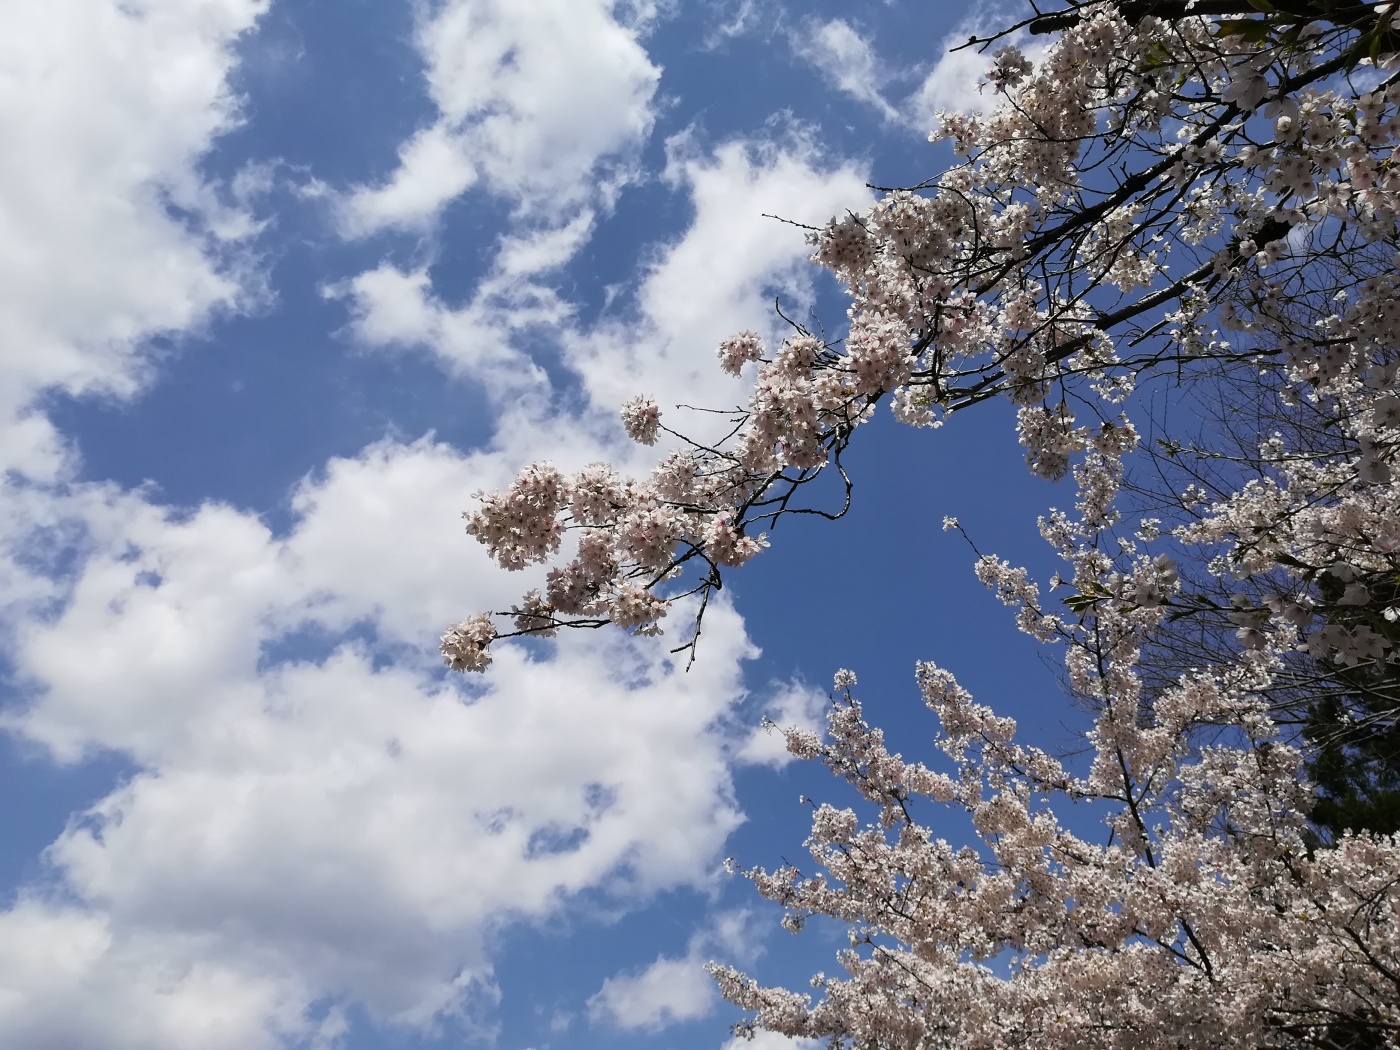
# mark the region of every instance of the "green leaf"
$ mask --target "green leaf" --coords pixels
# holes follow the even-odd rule
[[[1147,52],[1147,57],[1157,63],[1164,65],[1175,62],[1176,58],[1171,51],[1166,45],[1159,41],[1152,43]]]
[[[1277,13],[1277,10],[1269,0],[1248,0],[1250,6],[1257,10],[1267,14],[1272,14]]]
[[[1090,609],[1102,599],[1097,595],[1075,594],[1062,599],[1065,605],[1072,611],[1076,613],[1082,613]]]
[[[1269,39],[1272,32],[1272,27],[1269,21],[1264,19],[1229,19],[1216,23],[1219,27],[1219,35],[1229,37],[1237,37],[1247,42],[1260,43]]]

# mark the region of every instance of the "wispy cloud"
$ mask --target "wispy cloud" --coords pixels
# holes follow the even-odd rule
[[[925,131],[933,130],[939,111],[985,113],[995,108],[1003,99],[983,87],[985,76],[992,65],[991,56],[985,51],[966,45],[972,36],[985,36],[1000,29],[1013,19],[1001,19],[995,8],[990,12],[980,12],[964,20],[948,33],[939,46],[940,58],[923,78],[918,88],[901,106],[907,120]],[[1014,45],[1020,47],[1033,62],[1038,62],[1048,44],[1044,39],[1036,40],[1023,31],[1002,39],[996,46]]]
[[[809,21],[788,33],[789,42],[796,54],[814,67],[833,87],[860,102],[876,109],[887,121],[898,121],[899,113],[886,99],[881,90],[892,77],[883,67],[868,40],[845,20],[833,19],[825,22]]]
[[[987,112],[1001,100],[981,85],[992,62],[987,52],[966,45],[971,36],[988,34],[1001,28],[1010,18],[1000,18],[995,11],[979,11],[954,27],[939,43],[938,58],[931,68],[905,68],[893,65],[878,53],[872,41],[844,19],[809,20],[787,34],[793,52],[814,68],[833,88],[876,111],[886,122],[903,125],[923,135],[933,129],[939,111],[960,112]],[[1038,60],[1047,45],[1023,32],[1006,37],[999,43],[1020,46],[1033,61]],[[907,85],[916,80],[918,84],[911,93]]]

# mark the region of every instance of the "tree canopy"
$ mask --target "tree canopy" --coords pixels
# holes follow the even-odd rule
[[[933,139],[953,146],[949,168],[812,232],[813,260],[835,276],[851,300],[843,339],[798,326],[776,347],[745,331],[719,346],[720,368],[753,377],[753,393],[721,443],[687,442],[644,395],[623,408],[622,423],[638,443],[677,440],[649,478],[626,478],[604,464],[570,475],[537,463],[469,515],[468,529],[508,569],[556,559],[546,585],[500,616],[480,614],[447,631],[442,653],[454,669],[483,669],[495,638],[609,623],[650,634],[681,597],[708,595],[769,542],[761,530],[785,514],[841,515],[805,497],[813,480],[843,472],[842,455],[882,401],[907,425],[934,428],[989,398],[1009,398],[1030,471],[1073,484],[1073,508],[1044,513],[1039,529],[1064,565],[1048,591],[1025,570],[988,555],[975,568],[1034,639],[1063,649],[1068,690],[1095,713],[1088,760],[1078,764],[1016,741],[1014,723],[977,702],[934,663],[917,670],[922,697],[938,720],[946,769],[903,760],[864,719],[851,672],[840,672],[827,736],[789,731],[790,751],[825,763],[874,807],[873,819],[824,804],[812,818],[812,874],[790,867],[746,873],[798,929],[809,916],[834,917],[852,929],[842,977],[817,976],[814,995],[760,986],[731,968],[715,968],[725,996],[751,1012],[750,1029],[843,1040],[860,1047],[1381,1046],[1400,1041],[1400,658],[1400,265],[1400,174],[1392,155],[1400,127],[1399,17],[1390,4],[1130,0],[1039,12],[988,40],[990,114],[943,114]],[[1152,382],[1183,397],[1249,402],[1257,422],[1233,431],[1174,432],[1143,391]],[[979,838],[958,849],[933,835],[921,815],[932,805],[969,813]],[[1088,803],[1104,818],[1099,841],[1069,830],[1065,806]],[[1021,49],[1027,31],[1050,38],[1036,62]]]

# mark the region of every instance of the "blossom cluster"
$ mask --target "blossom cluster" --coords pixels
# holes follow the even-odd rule
[[[707,562],[711,570],[742,565],[768,545],[765,534],[754,532],[739,511],[752,483],[752,474],[719,458],[677,451],[666,457],[646,480],[625,479],[606,464],[593,464],[568,475],[546,462],[532,464],[504,491],[482,495],[478,508],[467,516],[467,532],[483,543],[501,566],[513,570],[551,560],[571,537],[573,558],[549,570],[544,591],[532,590],[508,614],[513,620],[511,632],[496,631],[489,615],[479,615],[450,630],[442,640],[442,653],[452,669],[480,671],[490,664],[489,644],[499,636],[550,636],[562,625],[612,623],[647,634],[656,634],[674,596],[663,591],[664,584],[677,578],[690,558]],[[651,399],[636,399],[624,413],[624,421],[638,441],[653,439],[658,412]]]

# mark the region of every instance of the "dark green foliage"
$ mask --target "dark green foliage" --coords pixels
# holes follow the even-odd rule
[[[1332,687],[1312,702],[1302,728],[1309,754],[1308,771],[1320,794],[1312,817],[1319,829],[1334,838],[1346,830],[1394,833],[1400,830],[1400,668],[1385,662],[1334,669]],[[1379,601],[1351,615],[1333,615],[1332,620],[1350,628],[1361,623],[1387,637],[1393,646],[1400,643],[1400,626],[1374,613],[1376,605],[1388,606],[1395,603],[1398,590],[1394,579],[1373,576],[1363,582]],[[1335,602],[1344,586],[1325,575],[1317,582],[1321,598]]]

